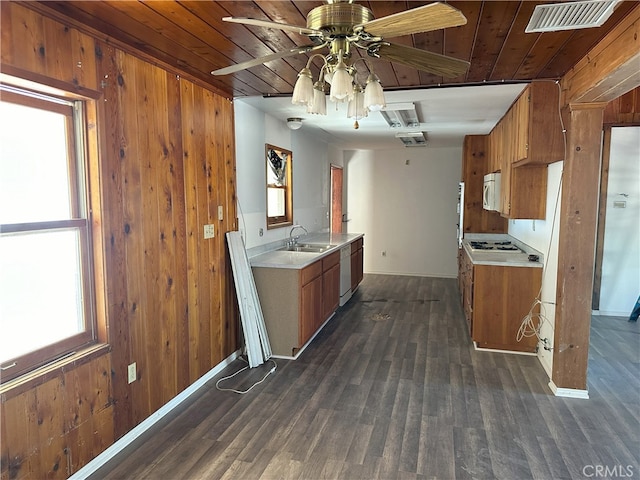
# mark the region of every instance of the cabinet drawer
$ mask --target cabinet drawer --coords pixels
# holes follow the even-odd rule
[[[305,285],[315,278],[322,274],[322,261],[320,260],[308,266],[301,270],[301,285]]]
[[[363,238],[360,238],[351,243],[351,252],[353,253],[359,249],[363,248]]]
[[[340,253],[341,252],[337,251],[326,257],[322,259],[322,271],[325,272],[331,268],[332,267],[339,264],[340,260]]]

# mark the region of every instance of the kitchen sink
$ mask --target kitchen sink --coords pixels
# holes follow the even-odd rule
[[[297,244],[299,245],[287,246],[283,247],[277,250],[282,251],[298,252],[315,253],[322,253],[330,249],[335,247],[336,245],[307,244],[306,244]]]

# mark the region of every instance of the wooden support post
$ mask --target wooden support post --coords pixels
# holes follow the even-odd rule
[[[586,390],[590,324],[591,316],[591,296],[593,280],[596,230],[602,137],[602,123],[605,104],[571,104],[569,108],[567,127],[567,157],[564,163],[560,225],[556,302],[557,306],[555,324],[552,381],[558,389]]]

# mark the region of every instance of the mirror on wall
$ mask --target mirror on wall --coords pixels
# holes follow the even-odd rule
[[[266,173],[267,227],[269,229],[292,225],[293,221],[292,176],[292,152],[283,148],[268,144],[265,144]]]

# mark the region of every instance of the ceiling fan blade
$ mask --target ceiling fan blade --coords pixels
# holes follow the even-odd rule
[[[213,71],[210,73],[217,76],[220,75],[225,75],[233,73],[256,66],[260,65],[267,62],[291,56],[302,53],[306,53],[326,46],[326,42],[320,45],[309,45],[295,48],[275,53],[257,58],[219,69]]]
[[[323,32],[305,27],[298,26],[263,20],[240,17],[224,17],[223,21],[240,24],[257,26],[295,32],[303,35],[312,36],[322,36]]]
[[[451,27],[467,24],[467,20],[461,11],[449,5],[438,2],[430,4],[376,19],[353,27],[355,31],[361,30],[375,37],[383,37],[387,38],[431,31]]]
[[[369,47],[368,51],[371,56],[378,57],[394,62],[401,63],[407,66],[441,76],[451,78],[459,76],[463,74],[468,70],[470,63],[466,61],[415,48],[384,42]]]

